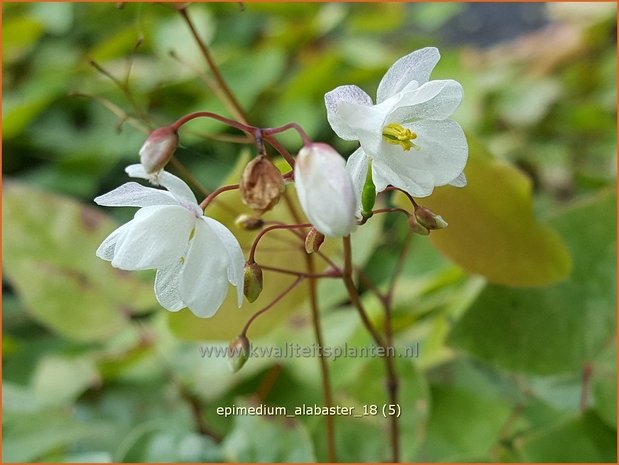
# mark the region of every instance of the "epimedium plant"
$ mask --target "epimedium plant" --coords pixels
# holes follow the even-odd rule
[[[407,214],[411,231],[423,235],[447,227],[447,221],[413,199],[430,195],[435,187],[448,184],[464,188],[467,182],[463,172],[468,154],[466,139],[459,124],[449,118],[462,101],[462,87],[454,80],[432,81],[429,75],[441,56],[437,48],[427,47],[399,59],[387,72],[379,84],[377,105],[357,86],[342,86],[324,95],[329,123],[340,138],[360,141],[361,147],[346,161],[334,148],[325,143],[312,141],[299,124],[293,122],[277,128],[262,128],[206,111],[185,115],[172,124],[153,130],[139,151],[140,163],[125,168],[130,177],[144,179],[165,190],[130,182],[94,199],[99,206],[140,207],[131,221],[115,230],[102,242],[95,254],[121,270],[156,269],[155,294],[162,307],[174,312],[187,308],[198,317],[212,317],[221,306],[231,286],[236,287],[238,307],[243,304],[243,293],[250,302],[256,301],[263,287],[263,269],[296,277],[292,284],[263,308],[250,317],[239,335],[229,343],[229,356],[233,370],[238,371],[249,358],[250,341],[247,334],[253,322],[304,280],[309,281],[317,346],[323,348],[317,299],[316,279],[342,279],[350,298],[376,345],[384,349],[385,372],[388,400],[394,410],[390,417],[391,460],[400,461],[398,417],[398,378],[392,354],[393,342],[389,299],[385,299],[385,332],[380,332],[369,319],[353,279],[351,234],[376,214],[394,212]],[[246,165],[238,184],[225,185],[208,194],[199,204],[189,185],[165,170],[179,144],[179,132],[184,124],[201,117],[215,119],[243,132],[253,140],[257,156]],[[300,243],[299,251],[306,256],[307,270],[302,272],[255,262],[255,254],[263,237],[273,230],[289,230]],[[220,222],[208,216],[208,208],[222,193],[239,189],[243,202],[255,212],[255,217],[239,217],[236,222],[243,228],[258,231],[246,259],[235,235]],[[301,208],[310,223],[264,220],[259,217],[273,208],[285,194],[285,183],[294,183]],[[410,201],[410,209],[397,207],[373,210],[377,194],[391,190],[402,191]],[[343,238],[343,265],[339,265],[320,249],[325,237]],[[295,158],[276,138],[288,129],[297,131],[304,144]],[[326,359],[321,357],[324,402],[328,408],[333,403]],[[289,170],[282,174],[269,158],[266,146],[270,146],[287,162]],[[336,460],[333,421],[327,419],[328,459]],[[315,254],[326,263],[326,271],[318,272],[310,254]],[[287,202],[292,218],[301,219],[292,202]]]
[[[403,50],[399,35],[426,21],[423,10],[450,4],[350,6],[342,4],[248,5],[242,14],[229,15],[229,6],[162,8],[125,7],[149,18],[137,27],[145,34],[144,47],[133,53],[126,76],[118,79],[118,65],[134,47],[135,25],[98,34],[84,48],[83,33],[71,37],[105,79],[86,81],[74,69],[62,88],[55,85],[48,34],[30,55],[19,32],[35,26],[57,8],[90,12],[91,22],[79,15],[79,25],[99,30],[99,17],[110,6],[35,4],[23,7],[24,16],[7,15],[6,56],[21,54],[13,76],[9,71],[5,133],[8,143],[5,175],[17,173],[10,162],[35,166],[5,183],[3,217],[5,228],[4,265],[9,288],[5,308],[5,461],[93,460],[74,451],[109,449],[98,461],[246,461],[383,460],[389,457],[385,428],[399,430],[401,460],[612,461],[614,430],[613,347],[606,347],[614,331],[614,197],[602,194],[561,212],[546,225],[535,218],[552,212],[547,179],[536,179],[535,168],[557,168],[542,148],[572,150],[591,164],[596,153],[614,145],[612,111],[616,78],[606,79],[616,60],[600,60],[604,33],[578,44],[589,58],[577,60],[551,41],[542,37],[522,69],[523,53],[490,52],[446,50],[434,77],[457,76],[467,93],[456,119],[467,131],[466,189],[456,188],[457,177],[419,201],[430,176],[395,164],[399,152],[419,162],[428,147],[418,148],[423,131],[398,114],[398,102],[414,98],[404,81],[397,101],[380,91],[375,102],[356,88],[325,113],[352,142],[332,140],[321,99],[335,84],[360,83],[368,90]],[[316,141],[329,141],[344,156],[354,153],[358,141],[364,154],[347,158],[362,165],[352,183],[357,210],[341,209],[324,197],[346,198],[349,189],[341,182],[326,196],[303,195],[302,184],[331,186],[317,167],[331,160],[327,174],[346,163],[340,155],[328,156],[320,142],[297,144],[295,131],[280,132],[260,145],[255,131],[238,136],[232,129],[200,134],[193,129],[222,127],[216,119],[153,131],[129,175],[160,183],[152,188],[138,178],[132,203],[148,203],[115,239],[154,260],[178,260],[157,270],[158,295],[152,293],[152,274],[121,272],[92,253],[116,226],[109,216],[131,220],[132,209],[97,210],[50,191],[69,193],[87,201],[125,181],[109,183],[119,159],[139,148],[144,137],[135,130],[104,137],[117,123],[131,125],[145,134],[187,112],[203,108],[232,117],[231,124],[274,126],[294,120]],[[388,365],[388,360],[245,359],[251,343],[366,344],[374,337],[399,350],[419,340],[421,357]],[[386,401],[395,394],[403,412],[399,423],[382,419],[217,417],[215,406],[264,402],[270,405],[356,405]],[[43,112],[37,91],[11,100],[11,75],[20,82],[31,64],[50,73],[30,75],[50,93],[85,89],[94,99],[67,99],[92,118],[83,128],[57,119],[73,107],[60,100]],[[533,170],[528,177],[509,162],[521,161],[499,143],[517,124],[516,137]],[[44,165],[41,173],[63,174],[45,182],[22,143],[27,142],[63,161]],[[208,346],[233,339],[230,364],[241,373],[230,373],[222,359],[198,358]],[[418,188],[411,197],[390,185],[376,198],[385,171]],[[178,43],[180,53],[169,57],[209,86],[210,92],[178,69],[161,67],[162,56]],[[345,241],[317,231],[347,231],[349,226],[352,221],[350,277],[345,272]],[[195,138],[246,144],[240,153],[230,144],[213,144],[189,161]],[[160,212],[171,211],[184,233],[147,235],[146,221],[158,232],[173,228]],[[307,154],[306,178],[278,155],[273,143],[287,147],[297,169]],[[42,326],[55,346],[43,345],[38,331],[24,339],[23,315],[29,316],[28,330]],[[409,50],[442,40],[423,33],[406,41]],[[145,238],[173,245],[159,258],[142,243]],[[197,270],[217,276],[207,294],[196,283]],[[199,56],[185,57],[192,44],[191,30],[196,43],[211,70],[199,70]],[[425,238],[409,236],[446,223],[427,209],[442,213],[450,226]],[[171,308],[190,305],[209,318],[198,318],[189,310],[160,312],[155,297]],[[432,102],[432,111],[418,108],[414,120],[430,125],[438,111]],[[127,99],[127,112],[113,101],[109,77]],[[230,232],[242,251],[240,262],[224,248]],[[342,29],[333,35],[323,19],[339,12]],[[577,197],[600,188],[582,179],[574,184]],[[380,25],[375,39],[358,41],[360,28]],[[107,431],[100,429],[111,409],[123,413]],[[521,78],[533,61],[544,66],[540,76]],[[288,29],[279,35],[264,18],[265,11]],[[238,160],[224,182],[224,155]],[[154,434],[144,433],[158,415],[164,419]],[[153,36],[174,24],[173,34],[161,35],[157,49]],[[308,24],[298,24],[299,9],[308,15]],[[41,401],[62,403],[60,413]],[[481,66],[468,52],[487,57]],[[63,36],[56,52],[69,50]],[[217,259],[196,268],[203,256]],[[171,391],[179,395],[173,404],[166,404]],[[400,13],[415,10],[412,23]],[[557,166],[576,169],[567,158]],[[554,83],[561,92],[546,98]],[[314,200],[328,207],[311,211]],[[367,320],[353,311],[360,303]],[[235,24],[256,34],[239,34]],[[293,66],[282,68],[287,53]],[[303,41],[310,34],[325,40]],[[236,311],[242,290],[246,299]],[[452,97],[462,90],[451,84]],[[100,251],[113,259],[112,248]],[[372,150],[378,138],[381,154]],[[379,158],[393,148],[393,157]]]

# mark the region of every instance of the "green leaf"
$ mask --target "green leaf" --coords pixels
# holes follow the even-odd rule
[[[13,462],[37,462],[48,453],[60,448],[88,438],[96,438],[108,434],[113,428],[111,424],[98,421],[93,421],[86,423],[77,421],[69,416],[66,410],[47,410],[47,411],[30,415],[24,415],[4,428],[3,432],[2,463]]]
[[[439,250],[467,271],[482,275],[491,282],[511,286],[543,286],[566,279],[570,270],[570,257],[560,237],[549,227],[539,223],[533,215],[530,181],[525,175],[507,163],[491,159],[478,145],[471,141],[470,156],[465,172],[469,183],[464,189],[448,186],[437,188],[430,197],[422,199],[418,202],[444,217],[449,224],[447,229],[432,232],[431,240]],[[400,196],[398,202],[410,209],[410,204]]]
[[[615,236],[616,196],[611,192],[574,206],[551,221],[565,239],[574,259],[574,267],[569,280],[545,289],[518,290],[490,284],[482,292],[477,300],[454,328],[450,336],[450,344],[509,369],[544,374],[577,370],[596,356],[615,333],[616,283],[616,240]]]
[[[616,462],[616,432],[600,421],[600,419],[591,412],[586,412],[584,415],[561,422],[548,429],[532,433],[524,437],[516,443],[517,447],[521,451],[524,461],[531,462]]]
[[[121,330],[126,324],[131,314],[152,307],[154,298],[151,286],[138,281],[135,276],[115,269],[94,255],[99,243],[116,227],[112,221],[97,210],[70,199],[14,182],[7,182],[4,187],[3,210],[3,262],[6,275],[30,315],[40,323],[68,338],[81,341],[95,341],[104,340]]]
[[[48,356],[41,359],[36,369],[32,383],[34,392],[38,400],[45,404],[59,404],[68,403],[74,400],[86,389],[92,385],[99,379],[93,361],[85,357],[71,357]]]
[[[33,47],[44,32],[43,24],[35,16],[23,15],[5,19],[2,32],[3,58],[4,63],[17,60],[24,56]]]
[[[316,458],[309,434],[303,425],[299,422],[284,418],[253,415],[236,415],[234,419],[234,425],[233,429],[223,442],[222,447],[230,462],[315,462]],[[251,404],[236,403],[237,406],[250,406]]]
[[[430,418],[427,426],[426,441],[417,460],[425,462],[434,461],[448,462],[465,461],[476,461],[488,459],[491,451],[497,441],[503,425],[509,416],[510,412],[509,405],[503,401],[480,393],[457,387],[434,385],[431,390],[431,401]]]
[[[185,462],[201,463],[210,462],[220,462],[224,460],[221,452],[218,447],[210,437],[201,435],[194,432],[182,431],[163,431],[153,435],[148,444],[143,461],[147,463],[164,462]]]

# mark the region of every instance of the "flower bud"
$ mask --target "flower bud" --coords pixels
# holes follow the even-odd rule
[[[305,249],[308,254],[315,252],[317,252],[324,241],[325,240],[325,236],[314,228],[311,228],[306,237],[305,242]]]
[[[280,172],[275,165],[264,156],[260,155],[248,163],[242,175],[240,182],[240,190],[243,202],[261,215],[275,206],[285,188],[285,182]]]
[[[229,343],[227,355],[228,364],[233,373],[238,372],[242,368],[249,358],[250,354],[250,343],[247,337],[243,335],[238,336]]]
[[[333,237],[347,236],[356,226],[356,214],[358,202],[350,175],[346,169],[346,163],[342,156],[329,145],[322,143],[313,143],[303,146],[296,159],[295,176],[296,189],[301,207],[311,223],[318,231],[326,236]]]
[[[250,231],[257,230],[262,228],[264,224],[263,220],[259,218],[255,218],[248,215],[242,214],[237,217],[235,221],[235,225],[239,228],[243,230]]]
[[[376,198],[376,190],[375,185],[373,181],[372,174],[372,168],[371,164],[369,164],[365,182],[362,189],[361,198],[361,214],[363,218],[368,219],[373,216],[373,208],[375,204]]]
[[[414,215],[409,215],[408,220],[409,226],[412,231],[417,234],[425,236],[429,235],[430,232],[428,228],[418,222]]]
[[[252,263],[246,263],[244,270],[244,294],[249,302],[254,302],[259,296],[263,288],[263,279],[262,270],[260,266],[254,262]]]
[[[444,229],[449,225],[441,216],[436,214],[429,209],[425,207],[420,206],[415,209],[414,214],[417,222],[429,230]]]
[[[164,168],[173,156],[178,144],[178,136],[175,130],[170,126],[164,126],[151,132],[149,136],[139,151],[140,159],[141,163],[148,174],[152,175],[156,174]]]

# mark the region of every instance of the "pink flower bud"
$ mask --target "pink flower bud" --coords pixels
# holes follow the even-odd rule
[[[436,214],[429,209],[422,206],[418,206],[415,210],[414,214],[417,222],[429,230],[445,229],[449,225],[441,216]]]
[[[154,175],[161,171],[171,159],[178,145],[178,136],[175,130],[170,126],[164,126],[151,132],[149,136],[141,148],[139,152],[141,164],[149,175]]]
[[[358,209],[358,202],[350,175],[346,169],[346,163],[343,157],[329,145],[322,143],[314,143],[303,146],[296,159],[295,178],[297,194],[302,208],[311,223],[318,231],[326,236],[335,237],[347,236],[356,226],[355,214]]]

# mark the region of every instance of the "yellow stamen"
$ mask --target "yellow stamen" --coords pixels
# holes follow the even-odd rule
[[[383,128],[383,139],[387,142],[396,145],[400,145],[404,151],[410,151],[411,148],[417,148],[417,146],[411,141],[417,138],[417,134],[397,123],[391,123]]]

